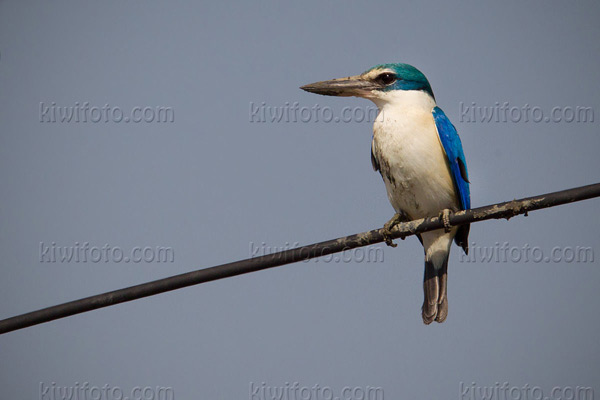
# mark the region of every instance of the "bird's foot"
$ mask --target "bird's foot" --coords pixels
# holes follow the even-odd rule
[[[439,219],[441,219],[443,223],[445,232],[450,232],[452,228],[452,225],[451,225],[449,220],[452,213],[453,212],[449,209],[443,209],[439,215]]]
[[[391,247],[397,247],[397,244],[393,243],[393,239],[391,237],[392,231],[394,227],[400,223],[405,221],[405,216],[401,213],[396,213],[389,221],[384,224],[382,231],[383,236],[386,244]]]

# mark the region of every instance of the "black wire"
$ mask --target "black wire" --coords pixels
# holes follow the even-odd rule
[[[0,321],[0,334],[85,312],[202,283],[262,270],[340,252],[385,241],[381,228],[362,233],[317,243],[276,253],[238,261],[182,274],[96,295],[12,317]],[[570,203],[600,196],[600,183],[487,206],[455,213],[450,216],[449,221],[452,226],[466,224],[490,219],[507,218],[534,210]],[[391,238],[402,238],[419,233],[445,227],[441,219],[436,217],[402,223],[394,228]]]

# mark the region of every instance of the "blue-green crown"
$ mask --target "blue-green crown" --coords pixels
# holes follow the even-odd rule
[[[391,63],[387,64],[381,64],[374,67],[367,71],[366,72],[378,69],[387,69],[392,71],[396,77],[396,81],[384,88],[383,91],[402,90],[422,90],[434,97],[434,94],[428,81],[424,74],[412,65],[400,63]]]

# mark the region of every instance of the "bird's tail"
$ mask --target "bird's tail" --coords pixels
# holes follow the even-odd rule
[[[424,302],[422,308],[422,314],[423,322],[427,325],[434,321],[441,323],[445,321],[448,313],[447,290],[447,280],[448,254],[437,269],[434,265],[432,260],[425,260],[425,267],[423,289],[424,287]]]

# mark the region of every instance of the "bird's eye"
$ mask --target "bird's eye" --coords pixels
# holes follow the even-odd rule
[[[388,85],[396,81],[397,80],[395,75],[391,73],[386,72],[381,74],[376,77],[377,81],[384,85]]]

